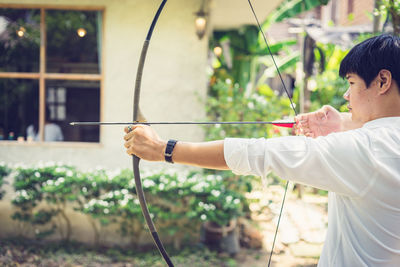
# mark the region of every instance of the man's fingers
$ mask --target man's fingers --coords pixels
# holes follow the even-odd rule
[[[308,120],[308,116],[305,114],[300,114],[296,116],[295,119],[296,123],[303,122],[309,121]]]
[[[132,145],[130,143],[132,142],[128,142],[128,141],[124,143],[124,147],[127,148],[128,148]]]
[[[127,149],[126,152],[128,155],[135,155],[133,148],[134,147],[131,147]]]
[[[321,110],[317,112],[317,116],[319,120],[323,120],[327,119],[327,111],[323,110]]]
[[[124,145],[126,149],[126,153],[130,155],[134,155],[135,153],[135,148],[134,150],[135,146],[133,145],[134,143],[134,137],[130,140],[125,142]]]
[[[136,124],[134,125],[130,125],[124,128],[125,133],[127,133],[131,132],[136,129],[142,127],[146,126],[142,124]]]
[[[142,125],[135,125],[133,126],[129,126],[124,129],[127,133],[124,137],[124,140],[127,141],[130,139],[137,133],[138,129],[141,129],[142,127]]]

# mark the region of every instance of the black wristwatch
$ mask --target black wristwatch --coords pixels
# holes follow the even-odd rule
[[[170,139],[167,144],[164,155],[165,159],[165,161],[169,162],[170,163],[174,163],[172,159],[172,156],[173,150],[177,142],[177,140],[174,140]]]

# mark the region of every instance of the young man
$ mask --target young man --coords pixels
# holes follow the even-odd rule
[[[367,40],[355,46],[342,61],[340,68],[340,75],[348,80],[350,86],[344,96],[348,102],[349,114],[342,114],[327,105],[317,112],[301,115],[296,118],[296,130],[305,135],[267,139],[235,139],[229,138],[219,141],[201,143],[177,142],[174,148],[173,141],[167,142],[159,138],[152,128],[142,125],[134,126],[126,129],[125,144],[128,153],[150,161],[172,161],[178,163],[216,169],[229,169],[238,174],[250,174],[264,177],[271,169],[281,177],[293,181],[329,191],[328,232],[318,266],[400,266],[400,71],[400,38],[388,35],[381,35]]]

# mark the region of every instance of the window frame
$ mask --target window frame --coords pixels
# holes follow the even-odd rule
[[[99,130],[99,141],[94,143],[92,142],[70,142],[66,141],[58,142],[44,142],[44,135],[45,114],[46,100],[46,80],[68,80],[91,81],[98,81],[100,84],[100,112],[99,117],[101,122],[103,118],[103,111],[104,79],[104,62],[105,20],[105,6],[90,6],[86,5],[80,6],[58,5],[6,4],[0,4],[0,8],[23,9],[36,9],[40,10],[40,35],[39,72],[35,73],[15,72],[0,72],[0,79],[10,78],[13,79],[31,79],[39,81],[39,131],[40,141],[34,142],[40,145],[46,144],[65,143],[69,144],[73,143],[78,144],[83,144],[91,146],[93,145],[97,146],[101,143],[102,127]],[[98,11],[102,13],[101,38],[102,43],[100,52],[101,58],[99,63],[100,67],[100,74],[68,73],[50,73],[46,72],[46,49],[47,41],[45,20],[47,10],[88,11]],[[0,145],[11,142],[15,144],[15,141],[1,141]],[[28,142],[18,142],[16,143],[28,144]]]

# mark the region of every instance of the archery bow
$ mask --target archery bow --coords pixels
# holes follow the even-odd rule
[[[134,173],[136,192],[139,200],[143,215],[145,219],[154,241],[160,253],[163,257],[168,266],[172,267],[174,266],[161,241],[155,226],[152,220],[148,209],[143,190],[140,176],[139,165],[140,159],[136,156],[132,154],[133,173]],[[154,28],[161,13],[167,1],[168,0],[163,0],[158,9],[153,19],[147,35],[143,45],[137,70],[137,72],[134,92],[133,105],[133,121],[142,120],[144,119],[139,109],[139,104],[141,83],[144,65],[149,45]]]
[[[248,0],[249,5],[252,12],[257,23],[259,30],[262,35],[268,50],[278,74],[279,77],[285,91],[290,101],[291,105],[292,108],[296,116],[298,115],[296,111],[292,100],[284,82],[280,72],[270,48],[265,34],[259,22],[258,18],[251,2],[251,0]],[[268,262],[268,267],[270,266],[271,261],[278,231],[281,218],[284,205],[289,182],[289,180],[287,180],[285,187],[285,189],[279,215],[277,225],[275,232],[272,246]]]
[[[71,122],[70,125],[103,125],[144,124],[227,124],[271,124],[280,127],[285,127],[292,128],[296,122],[138,122],[144,120],[139,108],[140,91],[144,65],[148,49],[152,34],[158,19],[167,1],[168,0],[163,0],[158,9],[154,17],[143,45],[138,65],[134,92],[133,107],[133,122]],[[141,182],[139,167],[140,158],[139,158],[132,154],[133,171],[135,180],[136,190],[143,214],[154,241],[160,253],[163,257],[168,266],[174,266],[165,249],[160,239],[155,226],[151,218],[145,198]],[[259,30],[262,35],[266,45],[284,89],[290,101],[292,109],[294,110],[295,115],[297,115],[292,99],[290,96],[274,58],[266,38],[252,4],[250,0],[248,0],[249,5],[257,23]],[[284,205],[289,181],[287,181],[281,206],[272,246],[268,262],[268,267],[270,265],[278,230]]]

